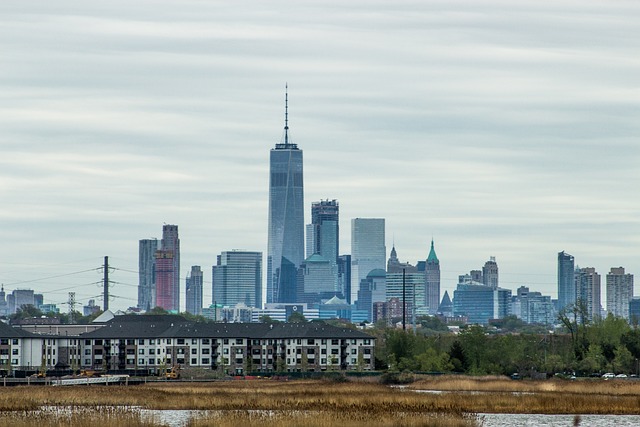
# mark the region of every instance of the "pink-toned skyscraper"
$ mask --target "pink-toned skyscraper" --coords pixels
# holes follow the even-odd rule
[[[163,225],[163,236],[160,250],[156,252],[156,305],[170,311],[180,311],[180,243],[178,235],[178,225]]]
[[[156,277],[156,306],[160,307],[166,310],[176,310],[174,303],[173,286],[175,273],[174,268],[174,255],[172,251],[163,250],[159,250],[155,252],[156,263],[155,261]]]

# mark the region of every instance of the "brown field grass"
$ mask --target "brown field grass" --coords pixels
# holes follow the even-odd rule
[[[0,411],[0,427],[64,427],[68,426],[81,427],[95,427],[96,425],[117,426],[140,427],[153,427],[159,425],[153,421],[145,419],[137,412],[130,409],[118,407],[83,407],[70,410],[67,408],[48,408],[37,411]]]
[[[407,390],[437,390],[451,392],[442,394],[446,400],[466,412],[509,413],[582,414],[640,414],[640,382],[624,380],[605,381],[588,379],[576,381],[558,380],[534,381],[514,381],[500,377],[465,377],[449,376],[421,380],[408,386]]]
[[[478,378],[453,376],[424,379],[405,388],[392,388],[379,384],[356,382],[340,383],[316,380],[305,380],[282,382],[265,380],[249,381],[224,381],[209,383],[153,383],[137,386],[7,387],[0,390],[0,426],[40,426],[81,425],[82,416],[69,424],[69,420],[56,424],[59,415],[36,412],[35,420],[24,414],[42,407],[72,407],[80,411],[95,411],[97,416],[90,416],[93,425],[103,419],[107,425],[129,425],[136,426],[155,425],[151,421],[140,419],[140,415],[125,408],[137,407],[149,409],[186,409],[209,410],[208,415],[191,421],[190,427],[238,425],[242,423],[266,427],[298,426],[321,427],[339,424],[356,427],[387,426],[431,426],[464,427],[478,425],[472,414],[483,413],[609,414],[640,414],[640,385],[632,381],[517,381],[492,377]],[[441,393],[418,393],[418,389],[452,391]]]

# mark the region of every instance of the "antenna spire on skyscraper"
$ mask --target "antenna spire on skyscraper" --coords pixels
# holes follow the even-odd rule
[[[285,134],[285,145],[289,144],[288,143],[288,92],[288,83],[286,83],[285,86],[285,128],[284,126]]]

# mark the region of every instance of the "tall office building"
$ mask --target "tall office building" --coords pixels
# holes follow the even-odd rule
[[[574,275],[575,271],[574,258],[573,256],[562,251],[563,252],[558,253],[558,278],[557,282],[558,290],[558,312],[570,305],[575,304],[576,300],[576,291]]]
[[[498,289],[498,267],[496,262],[495,257],[491,256],[489,261],[485,263],[482,269],[482,276],[483,282],[486,286],[490,286],[494,289]]]
[[[337,263],[339,248],[339,203],[335,200],[323,200],[313,203],[311,209],[311,215],[312,223],[307,227],[308,233],[307,239],[308,243],[308,248],[307,257],[315,254],[319,254],[334,264]]]
[[[601,316],[601,277],[592,266],[586,268],[580,268],[576,269],[575,274],[576,300],[583,304],[586,309],[589,321]]]
[[[163,234],[161,246],[161,250],[163,251],[172,253],[173,270],[171,287],[169,293],[171,299],[168,310],[180,311],[180,242],[178,234],[178,225],[164,225],[163,226]]]
[[[607,307],[608,313],[630,320],[629,311],[629,305],[633,297],[634,289],[634,276],[625,272],[622,266],[617,268],[612,268],[606,277]]]
[[[454,316],[467,316],[469,323],[488,324],[490,319],[500,319],[505,317],[510,314],[511,290],[500,288],[495,288],[483,284],[465,283],[460,282],[454,292],[453,305],[453,312]]]
[[[351,302],[357,301],[357,293],[360,287],[360,282],[365,279],[372,270],[380,269],[385,270],[386,249],[385,242],[385,219],[381,218],[356,218],[351,220]]]
[[[174,306],[175,298],[173,294],[174,289],[175,267],[173,250],[162,250],[155,251],[155,268],[156,290],[156,306],[164,309],[168,311],[179,311],[179,307]]]
[[[425,270],[425,306],[428,310],[428,314],[433,315],[437,314],[440,303],[440,268],[439,261],[435,252],[433,239],[432,238],[430,251],[426,261]]]
[[[139,273],[138,298],[138,302],[137,307],[142,310],[148,311],[156,306],[155,262],[155,253],[159,248],[157,239],[144,239],[139,241],[139,265],[138,269]]]
[[[351,255],[342,255],[338,257],[338,291],[342,298],[346,300],[348,304],[352,304],[351,297]]]
[[[417,309],[423,308],[426,300],[425,293],[425,272],[416,270],[418,269],[409,263],[403,263],[399,261],[394,245],[387,263],[387,268],[385,280],[385,297],[384,301],[388,301],[392,299],[397,298],[400,302],[405,304],[406,308],[407,321],[410,321],[415,315]]]
[[[268,228],[267,279],[267,303],[288,302],[296,302],[296,283],[297,269],[304,259],[304,235],[303,158],[302,151],[293,143],[289,142],[288,111],[288,94],[285,94],[285,115],[284,142],[277,144],[270,152],[269,211]]]
[[[235,250],[222,252],[217,258],[217,265],[212,267],[212,304],[227,306],[234,306],[238,304],[259,308],[262,306],[262,252],[240,251]]]
[[[186,290],[185,294],[186,308],[186,312],[196,315],[201,315],[203,306],[203,273],[200,266],[192,266],[190,275],[186,279]]]

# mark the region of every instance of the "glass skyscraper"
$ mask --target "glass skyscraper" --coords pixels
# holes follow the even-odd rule
[[[201,315],[203,306],[203,273],[200,266],[192,266],[190,276],[186,278],[186,312],[196,315]]]
[[[139,241],[139,263],[138,308],[146,311],[150,310],[156,306],[155,271],[155,253],[159,247],[159,243],[157,239],[144,239]]]
[[[385,219],[381,218],[356,218],[351,220],[351,290],[351,303],[357,300],[357,293],[359,289],[360,281],[366,278],[371,271],[377,269],[385,269],[386,248],[385,243]]]
[[[558,310],[561,310],[567,306],[576,303],[576,287],[574,275],[575,268],[574,263],[574,258],[573,256],[562,251],[563,252],[558,253]]]
[[[288,95],[285,95],[285,115],[284,142],[275,145],[270,154],[269,212],[268,227],[267,274],[267,288],[266,303],[273,303],[296,302],[296,282],[297,270],[304,259],[304,208],[303,185],[303,158],[302,151],[293,143],[289,142],[288,127]]]
[[[262,252],[244,251],[223,251],[217,258],[217,265],[212,267],[212,303],[217,305],[232,306],[239,304],[244,304],[249,307],[261,308],[262,304]]]

